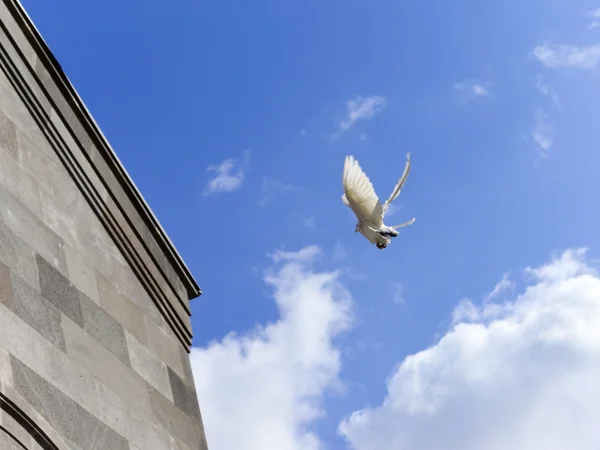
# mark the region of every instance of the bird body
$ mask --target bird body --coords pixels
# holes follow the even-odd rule
[[[382,205],[376,193],[371,182],[353,156],[346,156],[344,165],[343,180],[344,193],[342,197],[342,202],[352,209],[358,220],[355,231],[361,233],[367,240],[381,249],[386,248],[394,237],[398,236],[398,228],[414,224],[415,218],[401,224],[393,226],[384,225],[384,217],[390,205],[399,195],[405,183],[410,171],[410,153],[408,153],[405,169],[389,198]]]

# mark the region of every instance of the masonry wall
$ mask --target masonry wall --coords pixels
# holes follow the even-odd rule
[[[4,71],[0,69],[0,449],[21,449],[20,442],[28,449],[95,450],[182,450],[207,448],[187,350],[160,309],[102,223],[43,131]]]

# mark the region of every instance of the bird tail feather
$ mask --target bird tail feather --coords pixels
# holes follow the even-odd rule
[[[389,208],[389,204],[396,199],[399,195],[406,181],[411,169],[410,153],[411,152],[407,153],[407,158],[404,171],[399,181],[395,186],[393,191],[389,198],[384,202],[383,209],[384,213]]]
[[[411,225],[415,222],[416,218],[414,217],[410,220],[405,222],[398,225],[393,226],[389,227],[395,230],[396,230],[399,228],[400,228]]]

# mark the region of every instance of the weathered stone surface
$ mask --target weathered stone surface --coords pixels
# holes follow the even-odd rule
[[[17,159],[9,158],[5,158],[0,165],[0,184],[32,212],[36,217],[41,217],[42,213],[42,201],[40,195],[39,185],[36,179],[21,166]]]
[[[36,258],[41,294],[81,327],[83,327],[83,319],[79,297],[80,293],[70,282],[64,275],[57,270],[42,257],[37,254]]]
[[[96,277],[98,290],[99,304],[103,309],[122,325],[124,329],[135,337],[142,343],[147,343],[147,338],[145,328],[144,313],[132,302],[121,294],[105,276],[97,272]]]
[[[190,418],[182,411],[175,406],[172,402],[155,389],[150,386],[148,388],[153,411],[156,418],[166,429],[172,436],[181,441],[192,448],[199,448],[199,435],[202,431],[201,426]]]
[[[98,384],[98,396],[100,400],[99,404],[100,408],[99,417],[106,423],[126,438],[136,446],[143,449],[170,450],[169,437],[165,431],[161,430],[154,425],[150,417],[136,408],[128,404],[121,398],[103,384]]]
[[[34,447],[34,440],[30,433],[23,428],[13,417],[4,410],[0,410],[0,424],[4,430],[12,436],[12,441],[7,439],[3,441],[2,438],[2,431],[0,428],[0,449],[5,450],[3,444],[5,445],[11,442],[14,444],[17,443],[20,445],[13,447],[9,446],[5,448],[13,448],[20,450],[23,450],[24,445],[28,450]]]
[[[16,127],[4,114],[0,112],[0,147],[10,154],[17,161],[19,157],[18,147]]]
[[[3,71],[0,73],[0,111],[19,129],[30,136],[34,136],[41,141],[46,141],[32,117]]]
[[[60,311],[54,305],[44,298],[33,288],[22,279],[16,275],[12,274],[10,278],[10,284],[12,288],[12,295],[10,301],[7,302],[7,306],[17,315],[54,345],[64,351],[65,349],[65,344],[61,326],[61,318]]]
[[[92,377],[63,352],[49,342],[21,319],[0,303],[0,347],[18,359],[64,393],[91,412],[99,411],[98,399],[96,395],[97,383]]]
[[[172,440],[171,444],[172,450],[191,450],[191,448],[184,444],[180,441],[174,438],[171,438]],[[199,449],[203,449],[202,450],[206,449],[206,447],[199,447]]]
[[[93,337],[103,346],[107,349],[123,362],[126,366],[131,366],[124,329],[119,323],[96,304],[83,294],[80,294],[80,302],[83,319],[83,327],[88,334]]]
[[[0,1],[0,45],[4,58],[0,58],[0,259],[0,391],[18,405],[63,450],[206,450],[206,445],[186,346],[190,340],[188,295],[198,295],[198,289],[185,268],[75,94],[15,0]],[[38,443],[29,440],[27,450],[42,450]],[[11,445],[0,432],[0,449]]]
[[[64,436],[70,441],[83,448],[108,448],[118,450],[127,450],[128,445],[125,439],[96,418],[70,398],[65,395],[16,358],[11,357],[11,364],[16,388],[36,410]]]
[[[200,422],[200,412],[196,393],[194,385],[190,383],[187,383],[169,367],[168,372],[169,378],[174,400],[174,404],[189,416]]]
[[[173,402],[173,399],[167,366],[153,354],[141,343],[134,337],[127,332],[126,336],[132,367],[138,374],[152,386]]]
[[[11,403],[10,408],[3,409],[15,418],[15,414],[20,418],[25,418],[27,423],[22,426],[27,429],[34,432],[30,435],[34,438],[31,445],[27,450],[47,450],[49,442],[53,444],[60,450],[72,450],[67,443],[65,438],[46,420],[41,415],[15,388],[6,384],[0,382],[0,391],[3,397],[9,399]],[[12,420],[8,423],[16,426]],[[24,424],[20,420],[19,425]],[[39,429],[39,434],[35,432]]]
[[[23,446],[18,442],[10,435],[9,435],[0,428],[0,448],[8,450],[23,450]]]
[[[13,382],[12,375],[12,371],[10,363],[10,355],[7,351],[0,347],[0,380],[7,384],[12,386]]]
[[[5,264],[16,273],[26,280],[32,286],[39,287],[37,267],[35,260],[35,254],[32,249],[27,246],[10,231],[4,224],[0,222],[0,262]]]
[[[22,203],[2,186],[0,186],[0,204],[3,206],[0,209],[0,221],[19,238],[30,247],[48,261],[63,274],[67,274],[66,262],[64,254],[62,240],[54,233],[45,226],[41,220],[37,217]]]
[[[143,410],[149,408],[149,399],[146,389],[146,384],[142,378],[132,371],[115,356],[101,345],[70,319],[63,317],[63,327],[67,349],[67,354],[82,367],[87,370],[117,394],[131,404],[139,406]]]
[[[167,333],[164,329],[160,327],[152,320],[146,316],[145,318],[145,326],[148,339],[148,348],[177,373],[183,376],[183,368],[181,360],[179,356],[179,348],[180,344]]]
[[[15,387],[24,398],[50,423],[63,435],[68,439],[76,443],[81,442],[81,436],[78,417],[77,403],[59,391],[40,376],[16,358],[11,357],[11,364]]]
[[[128,450],[128,444],[127,440],[88,412],[79,405],[77,405],[81,438],[78,445],[83,449],[95,449]]]
[[[194,378],[191,365],[190,355],[186,349],[182,346],[179,347],[180,354],[180,358],[183,369],[183,375],[185,382],[194,385]]]
[[[76,250],[69,246],[64,247],[69,278],[72,284],[85,295],[99,305],[99,296],[96,278],[96,272],[92,265]]]

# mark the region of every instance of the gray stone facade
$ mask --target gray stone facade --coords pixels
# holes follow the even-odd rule
[[[189,360],[191,337],[189,301],[202,292],[131,181],[58,64],[17,0],[0,0],[0,449],[73,450],[204,450],[207,446]]]

